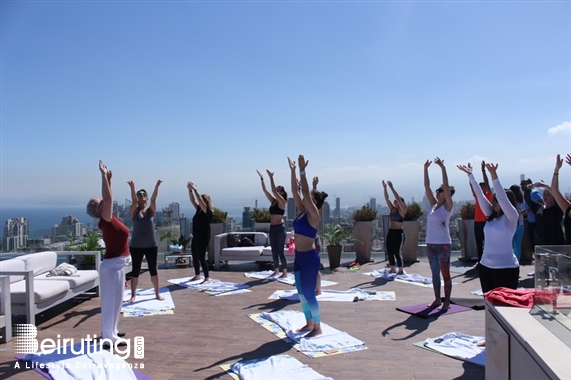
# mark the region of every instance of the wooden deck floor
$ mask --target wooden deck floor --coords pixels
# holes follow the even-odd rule
[[[367,350],[312,359],[299,352],[248,318],[246,314],[285,309],[302,310],[298,302],[267,299],[277,289],[292,289],[288,285],[277,282],[265,282],[244,277],[243,272],[263,269],[256,264],[232,264],[221,271],[212,272],[212,279],[250,284],[251,292],[225,296],[214,296],[169,284],[166,280],[193,275],[190,268],[159,269],[160,286],[169,286],[176,307],[173,315],[145,317],[121,317],[119,330],[128,333],[127,337],[143,336],[145,340],[144,360],[127,359],[145,367],[138,370],[154,379],[231,379],[219,368],[221,364],[287,353],[324,375],[337,379],[472,379],[484,379],[484,369],[468,363],[415,347],[414,343],[453,331],[484,336],[484,311],[472,310],[439,318],[425,319],[399,312],[394,308],[433,301],[432,289],[396,282],[386,282],[361,273],[386,267],[386,261],[363,265],[360,271],[322,271],[322,279],[337,282],[331,289],[345,290],[356,287],[372,290],[391,290],[396,292],[396,301],[324,302],[320,303],[323,322],[366,342]],[[38,317],[38,339],[61,337],[80,339],[100,332],[100,302],[98,298],[81,301],[71,301]],[[15,350],[12,342],[0,346],[0,379],[41,379],[40,375],[31,370],[14,369]],[[477,273],[473,270],[464,275],[467,268],[453,268],[453,297],[471,298],[470,291],[479,289]],[[427,259],[422,260],[406,268],[407,272],[430,276]],[[149,272],[141,274],[139,288],[151,287]],[[526,275],[533,267],[521,267],[523,286],[528,285]],[[13,323],[25,323],[17,320]]]

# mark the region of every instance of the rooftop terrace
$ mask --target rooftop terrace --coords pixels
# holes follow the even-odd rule
[[[141,363],[145,366],[138,371],[156,379],[231,379],[219,366],[221,364],[288,353],[323,375],[338,379],[377,379],[382,378],[403,379],[484,379],[484,369],[475,365],[415,347],[414,343],[450,332],[460,332],[484,337],[484,311],[473,310],[432,319],[426,319],[399,312],[394,308],[433,301],[432,289],[365,276],[361,273],[386,267],[384,257],[374,257],[375,263],[363,265],[360,271],[339,270],[332,272],[328,271],[327,254],[321,254],[325,268],[322,272],[322,279],[337,282],[331,289],[346,290],[354,286],[370,290],[396,291],[396,301],[362,301],[350,303],[320,302],[323,322],[364,341],[368,349],[356,352],[312,359],[299,352],[248,318],[246,314],[291,309],[301,311],[299,302],[267,299],[277,289],[292,289],[289,285],[246,278],[244,272],[266,269],[254,263],[232,263],[220,271],[212,272],[211,278],[249,284],[252,292],[219,297],[169,284],[166,280],[194,275],[191,268],[159,268],[160,286],[169,286],[176,307],[173,315],[120,318],[120,331],[126,332],[128,337],[141,336],[145,337],[145,356],[144,360],[126,359],[131,363]],[[98,298],[83,300],[73,300],[37,317],[38,339],[62,337],[80,339],[100,332],[100,302]],[[480,288],[476,270],[470,268],[474,263],[463,263],[455,257],[452,264],[453,297],[478,298],[469,293]],[[15,350],[12,342],[0,346],[0,378],[17,380],[42,378],[30,369],[14,369]],[[429,277],[430,271],[426,258],[420,257],[418,262],[404,268],[407,272]],[[525,275],[533,270],[532,266],[521,266],[521,286],[532,287],[531,280]],[[139,288],[151,288],[149,272],[141,274]],[[350,256],[343,255],[343,263]],[[13,323],[26,323],[17,319]]]

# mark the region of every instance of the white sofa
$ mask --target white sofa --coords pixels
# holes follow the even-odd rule
[[[9,289],[11,301],[11,315],[26,314],[28,324],[35,324],[35,315],[76,296],[94,289],[94,295],[99,297],[99,268],[101,261],[101,255],[99,251],[47,251],[23,255],[0,262],[0,276],[9,276]],[[73,276],[56,276],[48,277],[48,272],[57,266],[57,256],[95,255],[95,270],[79,270]],[[7,315],[10,321],[6,321],[6,325],[11,327],[11,316]],[[3,296],[8,289],[1,288]]]
[[[217,271],[220,267],[220,262],[239,261],[273,262],[273,260],[268,233],[261,232],[231,232],[217,235],[214,238],[214,266]],[[255,246],[245,247],[228,247],[228,241],[227,239],[229,234],[239,235],[237,236],[245,235],[249,236],[254,235],[255,239]],[[291,232],[288,232],[286,238],[286,243],[291,237]],[[288,248],[284,246],[284,253],[287,253]]]

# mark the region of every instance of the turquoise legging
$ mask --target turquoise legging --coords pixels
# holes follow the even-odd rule
[[[299,296],[303,312],[307,320],[313,320],[314,323],[320,323],[320,310],[316,295],[316,286],[317,276],[320,266],[320,257],[316,249],[303,252],[295,251],[294,270],[296,288]]]
[[[524,227],[525,226],[521,225],[516,229],[516,231],[512,240],[512,244],[514,251],[514,253],[518,260],[519,261],[521,257],[521,246],[523,238],[524,232]]]

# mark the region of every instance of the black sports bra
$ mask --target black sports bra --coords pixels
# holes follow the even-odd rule
[[[275,202],[273,202],[269,208],[269,211],[271,215],[284,215],[285,211],[285,209],[281,209],[279,206],[277,201]]]

